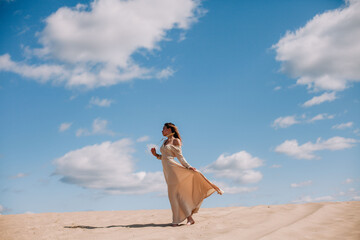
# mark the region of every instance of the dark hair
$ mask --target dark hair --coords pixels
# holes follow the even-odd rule
[[[178,128],[175,126],[176,125],[170,122],[167,123],[165,123],[164,126],[167,126],[165,127],[170,128],[172,133],[176,133],[174,135],[174,137],[180,139],[181,143],[182,141]]]

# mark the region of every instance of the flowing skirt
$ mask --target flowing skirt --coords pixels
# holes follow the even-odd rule
[[[167,182],[168,188],[168,195],[171,206],[173,217],[173,224],[179,224],[194,213],[197,213],[204,199],[206,198],[216,191],[218,194],[222,194],[224,192],[212,183],[200,172],[187,169],[181,166],[172,166],[165,174],[165,178]]]

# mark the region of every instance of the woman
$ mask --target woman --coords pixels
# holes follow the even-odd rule
[[[177,127],[172,123],[165,123],[162,132],[163,136],[166,136],[167,138],[160,148],[161,155],[156,153],[156,148],[151,149],[152,154],[162,161],[164,175],[168,186],[168,194],[173,216],[172,226],[179,226],[181,222],[187,219],[187,225],[191,225],[195,223],[194,219],[192,217],[193,213],[197,213],[203,200],[204,199],[216,191],[221,195],[223,191],[213,184],[197,170],[188,163],[182,155],[181,146],[181,138]],[[182,165],[181,165],[174,160],[174,156],[178,159]]]

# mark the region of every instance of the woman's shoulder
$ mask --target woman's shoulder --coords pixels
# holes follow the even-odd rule
[[[177,138],[176,137],[173,141],[173,145],[179,147],[181,147],[181,140]]]

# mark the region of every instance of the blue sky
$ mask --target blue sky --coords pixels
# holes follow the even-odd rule
[[[150,154],[150,148],[160,144],[162,127],[165,122],[174,122],[178,127],[183,139],[183,155],[191,165],[199,169],[211,180],[225,191],[225,195],[213,195],[204,201],[202,207],[252,206],[262,204],[279,204],[324,201],[360,200],[360,108],[359,87],[360,43],[360,2],[327,0],[311,1],[224,1],[160,0],[154,1],[134,0],[125,2],[113,0],[85,1],[16,1],[0,1],[1,34],[0,55],[0,142],[0,213],[7,214],[53,212],[152,209],[170,209],[161,163]]]

